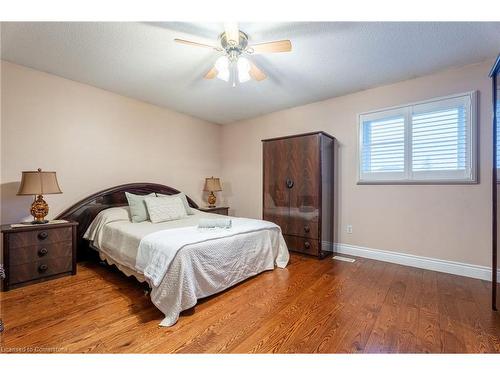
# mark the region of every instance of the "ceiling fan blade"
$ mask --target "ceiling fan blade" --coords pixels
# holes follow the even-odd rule
[[[235,22],[226,22],[228,23],[224,23],[224,27],[226,35],[228,41],[230,40],[234,41],[237,46],[239,43],[239,31],[238,24]]]
[[[267,78],[266,74],[260,69],[251,61],[250,62],[250,68],[249,73],[250,77],[257,81],[261,81]]]
[[[249,47],[253,50],[253,53],[258,53],[256,54],[263,53],[284,52],[288,52],[292,50],[292,45],[290,40],[279,40],[281,41],[276,41],[263,43],[254,45]]]
[[[178,43],[189,45],[193,46],[206,48],[213,49],[217,50],[217,47],[210,45],[200,43],[182,39],[175,38],[174,41]]]
[[[218,70],[214,67],[209,70],[204,77],[206,79],[212,79],[216,77],[218,73]]]

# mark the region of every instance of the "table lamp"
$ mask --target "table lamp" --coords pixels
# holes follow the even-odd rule
[[[34,200],[31,206],[30,212],[34,219],[31,224],[44,224],[49,222],[45,218],[49,211],[49,207],[43,198],[43,194],[58,194],[62,193],[57,181],[56,172],[52,172],[42,171],[40,168],[36,171],[23,171],[21,182],[17,195],[35,195]]]
[[[204,191],[210,192],[208,198],[209,207],[215,207],[216,199],[216,195],[215,197],[214,191],[222,191],[221,183],[219,178],[214,178],[213,176],[205,179],[205,182]]]

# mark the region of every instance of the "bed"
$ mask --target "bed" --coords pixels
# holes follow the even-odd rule
[[[194,201],[187,196],[189,205],[193,210],[194,214],[181,219],[156,224],[149,221],[138,223],[131,223],[125,192],[146,195],[153,192],[167,195],[178,194],[177,190],[163,185],[142,183],[122,185],[97,193],[79,202],[57,218],[74,220],[80,223],[78,230],[78,253],[80,260],[96,252],[100,258],[109,264],[114,265],[127,276],[133,276],[141,282],[147,282],[151,288],[151,301],[166,316],[159,325],[170,326],[177,322],[180,312],[194,306],[198,299],[220,292],[242,281],[267,270],[286,267],[289,259],[288,251],[279,227],[272,223],[261,220],[238,218],[231,218],[233,224],[230,229],[204,230],[196,228],[200,220],[210,218],[222,218],[222,216],[200,211]]]

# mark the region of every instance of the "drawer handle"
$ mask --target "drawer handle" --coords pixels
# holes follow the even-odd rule
[[[40,232],[38,235],[38,239],[40,240],[44,240],[48,238],[48,233],[44,231],[45,232]]]
[[[41,257],[45,256],[48,252],[49,251],[45,248],[41,248],[38,252],[39,257]]]
[[[311,244],[307,241],[304,242],[304,247],[307,249],[309,249],[311,245],[309,245]]]
[[[39,266],[38,269],[39,273],[43,273],[47,271],[48,267],[47,265],[43,264]]]
[[[305,233],[309,233],[310,232],[310,228],[307,224],[305,227],[304,225],[304,229]]]

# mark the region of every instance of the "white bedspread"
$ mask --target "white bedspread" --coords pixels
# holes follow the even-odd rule
[[[274,269],[275,265],[282,268],[287,265],[289,257],[288,251],[279,227],[274,224],[259,220],[233,218],[233,229],[198,230],[195,225],[200,218],[213,217],[221,217],[198,211],[188,218],[166,223],[153,224],[149,222],[143,223],[131,223],[126,208],[113,208],[106,214],[98,215],[85,235],[102,254],[107,259],[129,269],[141,279],[145,277],[152,287],[151,300],[165,315],[165,319],[159,324],[163,326],[172,326],[177,320],[180,312],[194,306],[198,299],[217,293],[261,272]]]
[[[163,230],[148,235],[141,240],[136,260],[136,269],[145,275],[145,277],[153,286],[158,287],[174,258],[179,250],[188,245],[201,244],[212,240],[225,238],[252,232],[262,231],[264,229],[280,231],[280,228],[275,224],[267,221],[241,218],[234,218],[232,221],[232,227],[228,229],[217,228],[215,229],[200,229],[195,226]],[[277,265],[283,269],[289,260],[278,257],[285,255],[281,252],[276,260]],[[231,241],[221,241],[218,248],[214,254],[223,250],[222,247],[232,246]]]

